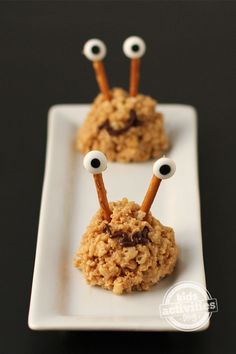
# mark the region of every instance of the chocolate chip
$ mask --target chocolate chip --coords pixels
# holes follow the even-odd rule
[[[108,233],[110,238],[119,238],[119,244],[124,247],[130,247],[134,246],[138,244],[147,244],[149,240],[148,237],[149,230],[147,226],[146,225],[142,231],[140,231],[136,232],[131,235],[131,238],[126,232],[120,231],[115,231],[113,234],[112,232],[109,225],[107,224],[106,223],[104,230],[105,231]]]
[[[137,115],[135,110],[131,109],[130,113],[130,117],[123,128],[117,129],[112,128],[110,125],[110,124],[109,120],[106,120],[103,124],[99,126],[99,129],[106,129],[108,133],[112,136],[118,136],[128,131],[132,126],[136,127],[141,125],[144,123],[138,119]]]

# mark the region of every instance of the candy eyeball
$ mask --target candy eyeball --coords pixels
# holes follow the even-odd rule
[[[101,60],[106,56],[107,51],[106,46],[103,41],[102,41],[98,39],[89,39],[85,44],[83,49],[83,53],[87,58],[88,59],[92,61]]]
[[[99,174],[106,170],[107,166],[107,161],[106,157],[102,152],[94,150],[95,151],[91,151],[85,155],[84,159],[83,164],[86,170],[93,174]]]
[[[143,39],[139,37],[135,36],[131,36],[126,39],[123,44],[123,51],[125,55],[129,58],[134,59],[141,58],[145,53],[146,49],[146,45]]]
[[[174,161],[173,160],[169,158],[164,157],[159,159],[154,163],[153,168],[153,174],[160,179],[167,179],[173,176],[176,170],[176,166]]]

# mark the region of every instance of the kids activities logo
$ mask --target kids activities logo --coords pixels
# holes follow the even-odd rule
[[[218,306],[216,298],[212,298],[209,292],[203,287],[199,284],[194,282],[188,281],[183,281],[185,282],[180,282],[171,287],[166,293],[163,300],[162,304],[159,306],[160,316],[166,320],[170,324],[177,329],[183,331],[196,331],[202,328],[207,325],[210,318],[213,312],[218,312]]]

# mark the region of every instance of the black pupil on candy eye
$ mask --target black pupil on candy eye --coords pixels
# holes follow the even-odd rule
[[[100,167],[100,163],[101,164],[99,160],[100,159],[95,158],[91,160],[91,165],[93,168],[97,168]]]
[[[171,169],[172,168],[168,165],[162,165],[159,170],[162,175],[166,175],[170,173]]]
[[[91,49],[92,53],[94,54],[98,54],[100,52],[100,48],[96,45],[94,45]]]
[[[134,52],[138,52],[140,48],[139,49],[139,45],[136,44],[132,46],[132,51]]]

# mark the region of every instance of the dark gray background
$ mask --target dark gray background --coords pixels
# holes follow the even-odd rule
[[[74,2],[0,2],[0,75],[1,177],[0,189],[1,211],[1,246],[0,250],[1,288],[1,315],[0,354],[17,353],[78,353],[144,352],[148,347],[159,353],[234,353],[236,348],[234,335],[235,321],[235,170],[235,80],[236,2],[230,2]],[[46,138],[47,112],[52,104],[90,102],[98,91],[91,66],[81,54],[82,45],[90,37],[99,37],[106,42],[109,50],[106,65],[111,84],[127,87],[129,65],[121,50],[122,41],[131,34],[137,34],[146,39],[148,51],[142,62],[141,90],[159,99],[163,103],[186,103],[196,107],[199,115],[199,157],[204,255],[208,289],[219,301],[219,313],[214,315],[209,330],[201,333],[140,333],[33,332],[27,328],[27,322],[44,166]],[[115,346],[107,344],[107,340],[112,340]]]

